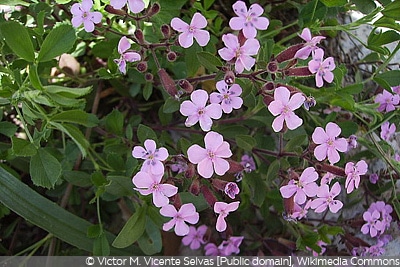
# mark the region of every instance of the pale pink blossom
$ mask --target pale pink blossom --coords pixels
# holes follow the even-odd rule
[[[218,214],[219,214],[217,219],[216,226],[216,230],[220,232],[222,232],[226,230],[227,226],[225,219],[229,214],[229,213],[234,211],[238,209],[240,201],[235,201],[237,202],[228,203],[230,204],[223,202],[215,202],[214,207],[214,212]]]
[[[240,96],[241,92],[242,94],[242,89],[239,84],[234,84],[230,86],[223,80],[216,82],[216,87],[219,93],[215,92],[211,93],[210,96],[210,102],[213,103],[221,104],[222,109],[224,113],[231,113],[233,109],[238,109],[242,106],[243,102],[242,98]]]
[[[192,126],[199,122],[200,126],[203,131],[209,131],[213,123],[211,119],[217,119],[221,118],[222,114],[222,109],[220,105],[215,103],[210,103],[212,104],[207,105],[208,97],[208,93],[204,90],[199,89],[192,92],[190,97],[191,101],[189,99],[181,103],[180,110],[181,114],[188,117],[185,122],[185,124],[188,128]]]
[[[348,194],[359,187],[360,179],[360,175],[363,175],[367,173],[368,167],[367,163],[364,160],[360,160],[362,161],[358,161],[355,165],[353,162],[348,162],[345,166],[345,173],[347,177],[346,179],[345,186],[346,189]]]
[[[114,7],[116,9],[120,9],[125,6],[128,1],[128,6],[131,12],[135,14],[138,13],[139,13],[145,8],[145,4],[143,0],[110,0],[110,5]]]
[[[164,166],[162,162],[167,159],[169,155],[167,149],[163,147],[157,149],[155,141],[150,139],[146,139],[144,143],[144,148],[140,146],[136,146],[133,148],[132,155],[133,157],[145,160],[140,171],[149,172],[156,175],[164,173]]]
[[[132,51],[128,51],[131,45],[128,40],[126,36],[123,36],[120,40],[118,46],[118,53],[120,54],[120,58],[118,59],[114,59],[114,61],[118,66],[119,69],[121,73],[126,74],[126,62],[130,62],[139,61],[141,58],[140,54],[136,52]]]
[[[380,136],[383,140],[388,141],[389,141],[396,131],[396,125],[393,123],[391,124],[387,121],[381,125],[381,129]]]
[[[317,198],[312,201],[310,207],[315,210],[316,213],[320,213],[325,211],[328,207],[332,213],[336,213],[343,207],[343,203],[338,200],[333,199],[340,194],[341,190],[341,188],[339,182],[337,182],[332,186],[331,190],[329,190],[329,186],[326,184],[321,185],[318,189],[317,192]]]
[[[302,32],[299,36],[306,42],[303,47],[296,52],[295,57],[295,58],[306,59],[308,58],[311,53],[315,51],[318,47],[317,45],[319,44],[321,40],[325,39],[325,37],[323,36],[318,36],[312,37],[311,32],[308,28],[304,28]]]
[[[168,231],[174,227],[174,230],[177,236],[186,236],[189,232],[189,227],[186,223],[195,224],[199,221],[199,214],[196,210],[195,206],[192,203],[182,204],[178,212],[173,205],[169,204],[160,208],[160,214],[166,217],[173,217],[169,222],[164,223],[163,228],[164,231]]]
[[[240,164],[244,167],[244,171],[247,173],[251,172],[255,170],[256,170],[256,165],[254,161],[253,157],[250,156],[246,154],[245,154],[241,157],[241,161]]]
[[[308,67],[311,73],[315,74],[316,86],[318,87],[322,87],[323,85],[323,80],[324,80],[329,83],[333,82],[334,76],[334,75],[332,71],[335,69],[335,65],[333,57],[329,57],[324,60],[323,61],[324,51],[321,49],[316,49],[313,55],[313,59],[308,63]]]
[[[222,176],[228,171],[230,166],[228,162],[225,158],[229,158],[232,154],[229,143],[223,140],[223,136],[220,134],[212,131],[207,133],[204,139],[205,145],[205,149],[196,144],[189,147],[187,153],[189,161],[194,164],[198,164],[197,166],[197,170],[200,175],[205,178],[209,178],[213,175],[214,171],[218,175]]]
[[[231,198],[231,199],[235,199],[236,195],[239,194],[240,190],[236,183],[232,182],[228,182],[225,186],[224,190],[225,194]]]
[[[378,174],[374,173],[370,175],[369,178],[370,183],[375,184],[378,182],[379,178]]]
[[[242,242],[244,238],[243,236],[232,236],[227,240],[223,241],[218,247],[219,249],[223,251],[223,254],[228,256],[234,254],[238,254],[240,251],[240,245]]]
[[[290,91],[285,87],[281,86],[276,88],[274,92],[274,99],[268,106],[268,110],[273,114],[271,115],[277,116],[272,123],[272,127],[276,133],[277,132],[281,131],[283,127],[283,123],[285,122],[288,129],[292,130],[298,128],[304,121],[293,112],[293,111],[299,108],[305,102],[305,97],[300,93],[296,93],[290,97]]]
[[[223,247],[221,248],[215,244],[213,243],[208,243],[204,246],[205,256],[228,256],[224,254],[224,249]]]
[[[306,196],[311,197],[315,196],[318,188],[318,186],[315,181],[319,178],[318,173],[316,172],[314,167],[308,167],[303,171],[298,180],[293,179],[289,181],[287,185],[281,187],[280,190],[281,195],[285,198],[291,198],[294,194],[294,199],[295,203],[300,204],[300,205],[306,202]]]
[[[79,27],[82,23],[84,26],[84,28],[86,32],[93,32],[95,27],[94,24],[100,23],[102,19],[102,15],[100,12],[94,11],[96,12],[91,12],[91,11],[93,4],[92,0],[82,0],[82,3],[76,3],[72,5],[71,10],[73,17],[71,21],[74,27]]]
[[[379,211],[374,210],[373,212],[366,211],[363,215],[363,219],[367,222],[361,227],[361,231],[364,235],[369,233],[371,237],[373,237],[377,236],[380,231],[384,231],[384,226],[380,220],[379,221],[380,215]]]
[[[266,30],[269,25],[269,20],[266,18],[261,16],[265,10],[258,4],[252,4],[248,11],[245,2],[241,1],[237,1],[232,6],[235,13],[238,17],[234,17],[230,19],[229,26],[234,30],[243,30],[243,35],[247,38],[255,38],[257,34],[257,30]]]
[[[336,123],[330,122],[326,125],[325,130],[321,127],[316,127],[312,135],[312,139],[314,143],[318,145],[314,150],[314,155],[318,161],[323,161],[326,157],[331,164],[335,164],[340,160],[340,156],[338,151],[343,152],[347,151],[347,146],[348,146],[347,142],[345,138],[336,138],[341,134],[341,129]]]
[[[396,94],[400,94],[400,85],[392,87],[391,86],[392,91]]]
[[[199,249],[201,245],[205,244],[206,242],[204,238],[208,228],[207,227],[206,225],[202,225],[197,228],[193,226],[189,226],[189,232],[184,238],[183,236],[182,242],[185,246],[189,246],[190,244],[190,249],[195,250]]]
[[[165,183],[161,183],[163,173],[155,175],[147,172],[139,171],[132,179],[133,184],[136,186],[135,190],[139,191],[143,195],[147,195],[152,194],[153,202],[156,207],[161,207],[169,204],[169,197],[173,196],[178,193],[178,188],[173,185]]]
[[[389,112],[395,110],[396,108],[395,106],[399,104],[400,100],[400,96],[397,94],[394,95],[386,90],[383,90],[383,92],[379,94],[377,94],[374,101],[375,103],[379,103],[381,105],[376,109],[380,112]]]
[[[255,59],[250,56],[257,55],[260,47],[259,41],[253,38],[246,40],[242,47],[239,42],[238,37],[232,34],[224,34],[222,37],[225,47],[218,50],[218,54],[225,60],[229,62],[230,61],[235,61],[235,71],[238,73],[243,73],[244,69],[249,70],[255,65]]]
[[[306,217],[309,209],[310,209],[311,204],[312,200],[308,200],[304,205],[300,206],[299,204],[295,203],[294,204],[294,210],[290,217],[295,220],[299,220]]]
[[[321,179],[321,185],[324,184],[330,184],[330,183],[336,176],[334,174],[327,172]]]
[[[386,228],[388,229],[392,220],[392,218],[390,214],[393,212],[393,209],[391,205],[386,203],[382,201],[376,201],[378,202],[371,203],[370,207],[368,209],[369,212],[372,213],[375,211],[378,211],[380,215],[380,217],[382,224],[382,228],[381,233],[383,233]]]
[[[207,21],[205,17],[201,14],[197,12],[193,17],[190,24],[185,22],[179,18],[173,18],[171,21],[171,27],[175,30],[181,33],[178,38],[179,43],[182,47],[187,48],[193,45],[193,37],[200,46],[206,46],[210,39],[209,31],[201,30],[207,26]]]

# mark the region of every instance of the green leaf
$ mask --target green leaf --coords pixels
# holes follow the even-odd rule
[[[322,3],[328,7],[340,7],[346,4],[347,4],[347,0],[321,0]]]
[[[57,122],[51,121],[50,120],[50,124],[66,134],[73,140],[80,150],[83,157],[86,157],[87,153],[87,150],[89,146],[89,143],[80,130],[76,127],[72,125],[68,124],[62,124]]]
[[[253,204],[259,207],[261,207],[264,202],[266,198],[266,193],[267,189],[265,181],[262,179],[260,179],[260,175],[255,172],[253,172],[245,174],[246,179],[242,181],[246,180],[246,184],[247,183],[251,193],[251,200]]]
[[[98,125],[99,121],[97,117],[93,114],[86,113],[85,111],[79,110],[67,110],[69,111],[64,111],[59,113],[55,115],[50,118],[51,121],[62,122],[67,122],[74,123],[82,125],[86,127],[93,127]]]
[[[162,248],[162,239],[160,230],[158,228],[154,222],[148,217],[147,216],[146,221],[145,231],[143,234],[138,240],[138,244],[140,249],[147,255],[152,255],[161,252]]]
[[[399,199],[393,199],[392,202],[393,206],[398,218],[400,218],[400,203]]]
[[[95,238],[93,245],[93,256],[109,256],[110,254],[110,247],[109,243],[105,234],[104,233],[99,236],[100,237]]]
[[[18,6],[20,5],[25,6],[29,6],[29,3],[26,2],[21,0],[2,0],[2,5],[14,6]]]
[[[382,17],[376,21],[375,21],[373,25],[377,27],[385,27],[391,29],[393,29],[397,31],[400,31],[400,26],[397,22],[396,24],[396,20],[392,18],[386,17],[382,16],[384,17]]]
[[[185,58],[187,73],[188,76],[191,77],[195,75],[200,67],[201,66],[197,56],[197,52],[201,51],[199,45],[195,44],[185,50]]]
[[[400,1],[396,1],[396,0],[386,6],[383,11],[380,11],[386,16],[392,18],[399,21],[400,19],[399,15],[400,13]]]
[[[202,65],[207,69],[212,72],[217,72],[220,70],[216,67],[223,65],[219,58],[218,58],[214,55],[208,52],[197,52],[197,58],[201,65]]]
[[[45,62],[51,60],[56,57],[71,50],[76,40],[75,32],[74,28],[70,25],[66,24],[61,24],[52,29],[44,40],[41,48],[37,58],[39,62]]]
[[[63,174],[64,179],[70,183],[76,186],[83,187],[87,187],[92,186],[91,176],[86,172],[82,171],[77,171],[73,170],[71,171],[64,171]]]
[[[119,111],[115,109],[105,117],[105,126],[107,131],[114,134],[121,136],[123,133],[123,129],[124,119],[123,114]]]
[[[175,99],[171,97],[170,97],[168,98],[167,98],[163,106],[163,112],[166,113],[172,113],[178,111],[180,107],[180,102]]]
[[[151,83],[146,83],[143,90],[143,98],[147,101],[150,97],[152,95],[153,89],[153,84]]]
[[[101,226],[102,225],[96,224],[95,225],[91,225],[91,226],[87,228],[87,237],[91,238],[95,238],[100,236],[103,232]]]
[[[235,138],[236,142],[238,146],[246,151],[251,151],[256,144],[256,140],[252,137],[248,135],[237,135]]]
[[[111,245],[117,248],[123,248],[127,247],[137,241],[141,237],[145,230],[146,220],[146,206],[142,206],[137,209],[135,213],[131,216]]]
[[[26,27],[15,21],[8,21],[0,23],[0,29],[1,33],[5,39],[5,41],[7,44],[16,55],[32,63],[35,59],[33,43]]]
[[[285,151],[292,151],[296,148],[301,146],[305,144],[308,139],[308,136],[306,135],[299,135],[292,138],[290,139],[285,146]]]
[[[43,90],[43,87],[40,80],[37,70],[37,66],[33,64],[30,64],[29,69],[29,78],[33,87],[38,90]]]
[[[47,188],[53,188],[58,179],[60,178],[62,169],[60,162],[52,155],[43,148],[39,148],[36,154],[32,156],[30,163],[30,172],[32,181],[35,185],[40,186]]]
[[[137,136],[138,138],[141,143],[144,143],[145,140],[150,139],[155,140],[157,143],[157,136],[155,132],[149,127],[142,124],[139,124],[137,131]]]
[[[317,245],[318,240],[320,239],[318,233],[310,231],[305,234],[297,239],[296,244],[298,249],[305,250],[307,246],[318,253],[322,252],[321,251],[321,247]]]
[[[11,139],[12,141],[12,148],[11,150],[13,155],[18,156],[27,157],[35,155],[37,153],[37,149],[34,144],[26,140],[13,136]]]
[[[84,108],[85,104],[85,100],[83,99],[76,99],[67,97],[57,94],[47,93],[47,95],[51,100],[59,105],[64,107],[75,108]]]
[[[6,121],[1,121],[0,124],[0,134],[2,134],[8,137],[12,137],[15,133],[16,132],[18,127],[13,123]]]
[[[111,176],[107,176],[107,178],[110,182],[105,188],[107,193],[117,197],[120,197],[133,195],[134,192],[131,178],[123,176],[109,175]]]
[[[197,196],[189,192],[180,192],[179,195],[181,199],[182,203],[191,203],[195,206],[197,211],[200,212],[208,208],[209,208],[209,206],[203,195],[201,194]]]
[[[380,46],[393,42],[400,40],[400,35],[398,32],[391,30],[383,32],[381,32],[376,34],[373,32],[371,32],[368,38],[368,45],[371,46]]]
[[[365,14],[369,14],[370,13],[376,8],[376,4],[375,4],[374,0],[353,0],[351,1],[355,4],[359,11]]]
[[[385,81],[388,85],[392,87],[400,85],[400,70],[390,70],[392,71],[388,71],[378,74],[374,79],[375,81],[379,83],[377,79],[380,79]],[[390,88],[385,88],[388,89]]]
[[[267,182],[270,182],[274,180],[278,177],[278,175],[280,168],[280,161],[281,160],[277,159],[273,161],[268,168],[267,175],[266,173],[266,178]]]
[[[70,98],[76,98],[81,97],[88,94],[92,91],[92,86],[80,88],[74,88],[66,87],[55,85],[49,85],[43,87],[46,92],[54,94],[58,94],[58,95]]]

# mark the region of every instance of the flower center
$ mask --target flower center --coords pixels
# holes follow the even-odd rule
[[[289,107],[286,105],[285,105],[282,110],[282,114],[286,114],[290,112],[291,111],[290,107]]]
[[[190,33],[194,33],[195,31],[195,27],[191,26],[190,25],[188,30]]]
[[[327,145],[329,146],[333,146],[334,144],[334,140],[331,138],[330,137],[327,141]]]
[[[202,108],[198,110],[198,115],[201,116],[205,113],[203,108]]]
[[[213,151],[209,150],[208,149],[207,153],[210,159],[213,160],[215,157],[215,153]]]
[[[150,187],[152,191],[158,191],[160,189],[160,185],[157,183],[153,183]]]

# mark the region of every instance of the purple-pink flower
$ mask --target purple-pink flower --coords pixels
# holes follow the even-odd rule
[[[234,17],[230,19],[229,26],[234,30],[243,30],[243,35],[247,38],[255,38],[257,34],[257,30],[266,30],[269,25],[269,20],[264,17],[259,17],[263,14],[264,10],[259,4],[252,4],[248,11],[245,2],[241,1],[237,1],[232,6],[235,13],[238,17]]]
[[[160,209],[160,214],[166,217],[173,217],[169,222],[163,224],[163,230],[168,231],[174,227],[174,230],[177,236],[186,236],[189,232],[189,227],[186,223],[195,224],[199,221],[199,214],[196,210],[195,206],[192,203],[182,204],[178,212],[173,205],[169,204],[164,206]]]
[[[248,173],[254,171],[256,169],[256,165],[253,158],[250,156],[246,154],[245,154],[241,157],[241,161],[240,164],[244,167],[244,171]]]
[[[374,101],[375,103],[379,103],[381,105],[376,109],[380,112],[389,112],[395,110],[396,108],[395,106],[399,104],[400,100],[400,96],[397,94],[394,95],[386,90],[383,90],[383,92],[379,94],[377,94]]]
[[[372,213],[375,211],[379,212],[381,221],[382,223],[382,228],[381,233],[383,233],[385,229],[390,227],[390,224],[392,220],[392,218],[390,214],[394,211],[393,210],[392,206],[382,201],[376,201],[378,202],[371,203],[370,207],[368,208],[368,212]]]
[[[338,151],[343,152],[347,151],[347,146],[348,146],[347,142],[345,138],[336,138],[341,134],[341,129],[336,123],[330,122],[326,125],[325,130],[321,127],[316,127],[312,135],[312,139],[314,143],[318,145],[314,150],[314,154],[317,160],[322,161],[327,157],[329,161],[332,165],[333,164],[337,163],[340,159]]]
[[[396,131],[396,127],[394,123],[391,124],[387,121],[381,125],[381,129],[380,136],[383,140],[388,141],[389,141],[392,136],[393,136]]]
[[[236,195],[239,194],[240,190],[236,183],[232,182],[228,182],[225,186],[224,190],[225,194],[231,198],[231,199],[235,199]]]
[[[343,203],[339,200],[335,200],[335,197],[339,195],[341,191],[341,188],[339,182],[337,182],[332,186],[331,190],[329,190],[329,186],[326,184],[321,185],[318,189],[317,192],[317,198],[312,201],[311,203],[311,207],[313,210],[314,208],[316,213],[320,213],[323,212],[328,208],[332,213],[336,213],[343,207]]]
[[[312,37],[311,32],[308,28],[304,28],[302,32],[299,36],[306,42],[303,47],[296,52],[295,57],[295,58],[306,59],[309,57],[310,53],[315,51],[318,47],[317,44],[319,44],[321,40],[325,39],[325,37],[323,36],[318,36]]]
[[[281,86],[276,88],[274,92],[274,99],[268,106],[268,110],[273,114],[271,115],[277,116],[272,123],[272,127],[276,133],[277,132],[281,131],[283,127],[283,123],[286,122],[287,129],[293,130],[302,125],[303,121],[301,118],[296,115],[293,111],[299,108],[305,102],[305,97],[300,93],[296,93],[290,97],[290,91],[285,87]]]
[[[348,162],[345,166],[345,173],[347,177],[346,179],[345,186],[346,189],[348,194],[359,187],[360,179],[360,175],[363,175],[367,173],[368,167],[367,163],[364,160],[360,160],[362,161],[358,161],[355,165],[353,162]]]
[[[303,206],[298,205],[300,204],[294,203],[294,210],[292,214],[289,214],[290,218],[294,220],[299,220],[307,216],[308,211],[310,208],[312,200],[308,200]]]
[[[363,215],[363,219],[367,222],[361,227],[361,231],[364,235],[369,233],[371,237],[373,237],[377,236],[380,231],[384,231],[384,226],[380,220],[379,221],[380,216],[380,213],[376,210],[372,211],[374,212],[365,211]]]
[[[288,184],[280,188],[281,195],[285,198],[291,198],[294,194],[294,201],[298,204],[302,204],[306,202],[306,196],[311,197],[315,196],[318,186],[315,181],[318,179],[318,174],[313,167],[308,167],[303,171],[298,180],[293,180],[295,179],[290,180]]]
[[[197,170],[200,175],[205,178],[209,178],[213,175],[214,171],[218,175],[222,176],[228,171],[230,166],[228,162],[225,158],[229,158],[232,154],[229,143],[223,140],[223,136],[220,134],[212,131],[212,132],[207,133],[204,139],[205,145],[205,149],[196,144],[189,147],[187,153],[189,161],[194,164],[198,164],[197,166]]]
[[[220,104],[224,113],[231,113],[233,109],[238,109],[242,106],[243,102],[242,98],[240,96],[242,92],[242,88],[238,84],[234,84],[230,86],[223,80],[216,82],[216,87],[219,93],[215,92],[211,93],[210,96],[210,103],[215,103]]]
[[[321,179],[321,185],[324,184],[330,184],[330,183],[336,176],[334,174],[327,172]]]
[[[118,59],[114,59],[114,61],[118,66],[119,69],[121,73],[126,74],[126,62],[131,62],[138,61],[142,58],[141,57],[137,52],[131,51],[127,51],[130,47],[131,45],[128,40],[126,36],[123,36],[120,40],[118,46],[118,53],[120,54],[120,58]]]
[[[102,18],[102,14],[99,12],[91,12],[91,7],[92,9],[93,4],[92,0],[82,0],[82,3],[76,3],[72,5],[71,10],[73,17],[71,21],[74,27],[78,27],[83,23],[85,31],[88,32],[93,32],[95,27],[94,28],[94,24],[100,23]]]
[[[182,242],[185,246],[189,246],[190,244],[190,249],[195,250],[199,249],[201,245],[205,244],[206,242],[204,238],[205,235],[208,229],[206,225],[202,225],[197,228],[193,226],[189,226],[189,232],[184,238],[183,236]]]
[[[238,201],[230,203],[229,204],[224,202],[215,202],[214,207],[214,212],[218,214],[219,214],[217,219],[216,226],[216,230],[220,232],[222,232],[226,230],[227,226],[225,219],[229,214],[229,213],[234,211],[238,209],[240,203],[241,202]]]
[[[181,114],[188,117],[185,122],[186,127],[190,127],[194,125],[198,122],[200,123],[200,126],[203,131],[210,131],[212,124],[212,119],[217,119],[221,118],[222,114],[222,109],[220,105],[215,103],[210,103],[212,104],[207,105],[208,97],[208,93],[204,90],[201,89],[193,91],[190,97],[191,101],[187,100],[181,103],[180,110]]]
[[[392,87],[391,86],[392,91],[396,94],[400,94],[400,85]]]
[[[244,238],[243,236],[232,236],[227,240],[223,241],[219,246],[218,248],[223,251],[223,254],[228,256],[234,254],[238,254],[240,251],[240,245],[242,242]]]
[[[313,59],[308,63],[308,67],[311,73],[315,74],[316,86],[318,87],[322,87],[323,85],[323,80],[324,80],[329,83],[333,82],[334,76],[334,75],[332,71],[335,69],[335,65],[333,57],[329,57],[324,60],[323,59],[324,54],[324,50],[320,49],[316,49],[313,55]]]
[[[375,184],[378,182],[379,178],[378,174],[374,173],[370,175],[369,178],[370,183]]]
[[[145,4],[143,0],[110,0],[110,5],[114,7],[116,9],[120,9],[124,6],[125,6],[128,1],[128,6],[131,12],[135,14],[140,12],[145,8]]]
[[[205,256],[228,256],[224,254],[224,248],[220,248],[220,247],[213,243],[208,243],[204,246]]]
[[[256,60],[250,56],[257,55],[260,47],[259,41],[253,38],[246,40],[242,47],[239,42],[238,37],[232,34],[225,34],[221,37],[226,47],[219,49],[218,53],[224,60],[229,61],[234,60],[235,64],[235,71],[238,73],[243,73],[244,69],[249,70],[254,66]]]
[[[161,207],[169,204],[169,197],[173,196],[178,193],[178,188],[173,185],[165,183],[161,183],[163,173],[155,175],[147,172],[139,171],[132,179],[133,184],[136,186],[135,190],[139,191],[143,195],[147,195],[152,194],[153,202],[156,207]]]
[[[136,146],[133,148],[132,155],[133,157],[145,160],[142,166],[141,171],[148,172],[156,175],[164,173],[164,166],[161,161],[166,160],[169,155],[167,149],[163,147],[157,149],[155,141],[150,139],[146,139],[144,143],[144,148],[140,146]]]
[[[185,22],[179,18],[173,18],[171,21],[171,27],[175,30],[181,33],[178,38],[179,43],[182,47],[187,48],[193,45],[193,37],[200,46],[206,46],[210,39],[209,31],[201,30],[207,26],[207,21],[204,16],[197,12],[193,17],[190,24]]]

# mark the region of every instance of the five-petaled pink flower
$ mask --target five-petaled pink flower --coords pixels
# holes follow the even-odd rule
[[[243,102],[242,97],[241,99],[240,95],[242,92],[242,88],[237,84],[233,84],[233,85],[229,87],[224,80],[223,80],[216,82],[216,87],[219,92],[219,93],[215,92],[210,94],[210,102],[213,103],[221,103],[221,106],[224,113],[231,113],[233,109],[238,109],[242,106]]]
[[[359,187],[360,179],[360,175],[363,175],[367,173],[368,167],[367,163],[363,160],[360,161],[359,161],[355,164],[352,162],[348,162],[345,166],[345,173],[347,177],[346,180],[345,185],[346,190],[347,188],[347,193],[351,193],[353,190],[358,188]]]
[[[110,5],[114,7],[116,9],[120,9],[124,6],[125,6],[128,1],[128,5],[131,12],[135,14],[140,12],[145,8],[145,4],[143,0],[111,0],[110,3]]]
[[[319,44],[321,40],[325,39],[325,37],[323,36],[318,36],[312,37],[311,32],[308,28],[304,28],[300,36],[306,42],[303,47],[296,52],[295,57],[295,58],[306,59],[307,59],[312,52],[313,52],[318,48],[317,44]]]
[[[397,94],[393,95],[393,94],[386,90],[383,90],[383,92],[379,94],[377,94],[374,101],[375,103],[379,103],[381,105],[376,109],[380,112],[388,112],[392,111],[396,109],[395,105],[398,105],[400,101],[400,96]]]
[[[314,151],[314,155],[318,161],[323,161],[327,157],[330,163],[333,164],[337,163],[340,159],[340,155],[339,155],[338,151],[343,152],[347,151],[348,144],[345,138],[336,138],[341,134],[341,129],[336,123],[330,122],[326,125],[325,130],[321,127],[316,127],[312,135],[312,139],[314,143],[318,145]]]
[[[211,119],[219,119],[222,115],[222,110],[220,105],[215,103],[210,103],[212,104],[207,105],[208,97],[208,93],[204,90],[199,89],[193,92],[190,97],[192,101],[186,100],[181,104],[180,109],[181,114],[188,117],[185,122],[186,127],[190,127],[194,125],[198,122],[200,123],[200,126],[203,131],[209,131],[213,123]]]
[[[268,110],[273,114],[271,115],[277,116],[272,123],[272,127],[276,133],[282,130],[284,121],[286,122],[286,126],[291,130],[295,129],[300,126],[304,121],[293,112],[293,111],[299,108],[305,101],[305,97],[301,93],[297,93],[290,97],[290,91],[285,87],[281,86],[276,88],[274,92],[274,100],[268,106]]]
[[[144,148],[140,146],[136,146],[133,148],[132,155],[133,157],[145,160],[142,166],[141,171],[148,172],[156,175],[164,173],[164,166],[161,161],[166,160],[169,155],[167,149],[163,147],[157,149],[155,141],[150,139],[146,139],[144,143]]]
[[[91,12],[91,7],[92,9],[93,4],[92,0],[82,0],[82,3],[76,3],[72,5],[71,10],[73,17],[71,21],[74,27],[78,27],[83,23],[85,31],[88,32],[93,32],[95,27],[94,28],[94,24],[100,23],[102,18],[102,14],[99,12]]]
[[[169,204],[164,206],[160,209],[160,214],[166,217],[173,217],[169,222],[163,224],[163,230],[168,231],[175,226],[174,232],[175,230],[176,235],[181,236],[186,236],[189,232],[189,226],[185,223],[187,222],[191,224],[196,224],[199,220],[199,214],[196,210],[195,206],[192,203],[182,204],[178,212],[173,205]]]
[[[227,226],[225,219],[229,214],[229,213],[234,211],[238,209],[240,201],[235,201],[237,202],[228,203],[230,204],[223,202],[215,202],[214,207],[214,212],[219,214],[217,219],[216,226],[216,230],[220,232],[222,232],[226,230]]]
[[[385,229],[385,227],[380,219],[380,213],[376,210],[375,210],[371,212],[367,211],[363,213],[363,219],[367,222],[361,227],[361,231],[364,235],[369,233],[371,237],[373,237],[377,236],[378,232],[386,230]]]
[[[139,171],[132,179],[133,184],[138,188],[133,188],[138,191],[143,195],[147,195],[152,194],[153,202],[156,207],[161,207],[167,205],[169,201],[168,197],[171,197],[178,193],[178,188],[173,185],[165,183],[161,183],[163,173],[155,175],[147,172]]]
[[[131,45],[128,40],[126,36],[123,36],[120,40],[118,46],[118,53],[120,54],[120,58],[118,59],[114,59],[114,61],[118,66],[119,69],[121,73],[126,74],[126,62],[130,62],[139,61],[141,58],[140,54],[136,52],[131,51],[127,51],[130,47]]]
[[[269,25],[269,20],[264,17],[259,17],[263,14],[264,10],[259,4],[252,4],[248,11],[246,5],[243,1],[238,1],[232,5],[233,9],[235,13],[238,17],[234,17],[230,19],[229,26],[234,30],[243,30],[243,35],[247,38],[255,38],[257,34],[257,30],[266,30]]]
[[[381,125],[381,129],[380,136],[383,140],[387,141],[391,140],[390,139],[396,131],[396,127],[394,123],[391,124],[387,121]]]
[[[210,36],[207,30],[201,30],[207,26],[207,21],[204,16],[197,12],[194,15],[191,21],[190,25],[185,22],[179,18],[173,18],[171,21],[171,27],[175,30],[181,33],[178,38],[179,43],[182,47],[187,48],[193,45],[193,37],[200,46],[206,46],[210,39]]]
[[[333,199],[340,194],[341,190],[341,188],[339,182],[337,182],[332,186],[331,190],[329,190],[329,186],[326,184],[321,185],[318,189],[317,192],[317,197],[319,198],[314,199],[311,203],[311,207],[313,210],[314,208],[316,213],[320,213],[324,211],[329,207],[329,209],[332,213],[336,213],[343,207],[343,203],[338,200]]]
[[[335,69],[335,65],[333,57],[329,57],[324,60],[323,61],[324,51],[321,49],[316,49],[313,55],[313,59],[308,63],[308,67],[311,73],[315,74],[316,86],[318,87],[322,87],[323,85],[323,80],[324,80],[329,83],[333,82],[334,76],[334,75],[332,71]]]
[[[237,254],[240,252],[240,248],[239,248],[244,238],[244,236],[230,236],[228,240],[223,241],[218,247],[219,248],[225,252],[222,254],[229,255],[233,254]]]
[[[207,242],[204,238],[205,235],[208,229],[206,225],[202,225],[197,228],[193,226],[189,226],[189,232],[184,238],[183,236],[182,242],[185,246],[189,246],[190,244],[190,249],[195,250],[199,249],[201,245],[205,244]]]
[[[288,184],[280,188],[281,195],[285,198],[291,198],[294,194],[294,201],[300,205],[306,202],[306,196],[311,197],[315,196],[318,188],[318,186],[315,181],[317,180],[319,176],[314,167],[307,167],[302,173],[298,180],[293,180],[295,179],[290,180]]]
[[[228,61],[234,60],[235,64],[235,71],[238,73],[243,73],[244,69],[249,70],[254,66],[256,60],[250,56],[257,55],[260,47],[259,41],[253,38],[246,40],[242,47],[239,42],[238,37],[232,34],[225,34],[221,37],[226,47],[222,48],[218,50],[219,55],[225,60]]]
[[[187,153],[189,161],[194,164],[198,164],[197,166],[197,170],[200,175],[205,178],[209,178],[213,175],[214,171],[218,175],[222,176],[228,171],[230,166],[227,160],[223,158],[229,158],[232,154],[229,143],[223,140],[223,136],[220,134],[212,131],[206,134],[204,139],[205,145],[205,149],[196,144],[192,145],[188,150]]]

